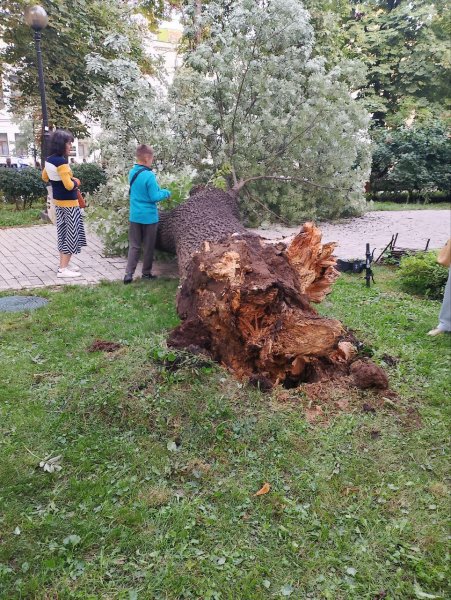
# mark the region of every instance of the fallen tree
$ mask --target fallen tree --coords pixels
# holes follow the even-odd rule
[[[312,382],[350,375],[353,362],[352,376],[356,384],[359,380],[359,367],[355,362],[357,351],[340,321],[320,316],[310,303],[321,302],[329,292],[338,274],[335,268],[334,243],[322,244],[320,230],[311,223],[306,223],[290,245],[265,243],[263,239],[247,231],[239,220],[236,193],[209,188],[194,191],[188,201],[171,211],[162,214],[159,231],[158,248],[177,254],[182,283],[177,298],[177,311],[182,323],[169,334],[168,345],[207,354],[231,370],[238,378],[246,378],[267,389],[277,382],[291,388],[303,382]],[[361,363],[365,370],[365,387],[387,387],[386,375],[375,364]]]

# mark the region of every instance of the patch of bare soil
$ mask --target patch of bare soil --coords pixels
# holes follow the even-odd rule
[[[343,412],[359,412],[374,414],[382,410],[394,412],[402,422],[406,421],[416,423],[414,416],[418,412],[413,408],[403,406],[397,394],[393,390],[360,389],[355,386],[353,374],[332,380],[309,383],[304,383],[295,390],[288,391],[281,388],[274,390],[272,404],[277,411],[277,405],[282,410],[286,408],[302,407],[307,421],[312,424],[326,426],[333,417]],[[372,437],[377,438],[381,434],[377,429],[371,432]]]
[[[119,343],[102,340],[95,340],[87,349],[88,352],[96,352],[100,351],[105,352],[110,352],[108,353],[114,352],[120,349],[123,346]]]
[[[422,420],[418,409],[413,406],[409,406],[403,415],[400,416],[400,420],[401,424],[405,429],[409,431],[414,430],[418,430],[422,428]]]

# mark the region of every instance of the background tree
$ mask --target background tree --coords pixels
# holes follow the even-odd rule
[[[371,180],[373,190],[408,191],[410,199],[415,191],[426,199],[430,192],[437,189],[451,193],[451,143],[445,123],[441,121],[425,124],[417,124],[411,127],[401,127],[391,131],[384,130],[375,132],[375,143],[373,153],[373,166]]]
[[[359,96],[373,115],[373,119],[380,125],[399,125],[409,118],[423,119],[442,114],[450,107],[450,65],[449,61],[451,32],[450,5],[442,0],[431,2],[427,0],[365,0],[355,4],[346,23],[347,49],[350,56],[358,57],[366,64],[368,71],[366,84],[360,88]]]
[[[86,125],[78,116],[85,111],[94,84],[99,83],[99,78],[87,71],[85,61],[86,55],[94,51],[107,58],[113,59],[118,56],[113,46],[105,43],[112,32],[128,36],[130,43],[130,52],[147,73],[151,69],[149,61],[145,58],[137,30],[138,26],[134,16],[137,6],[121,0],[43,0],[42,4],[49,15],[49,24],[42,38],[42,48],[48,105],[51,122],[59,127],[69,128],[76,136],[87,135]],[[29,0],[3,0],[2,5],[2,17],[0,21],[0,37],[7,45],[0,51],[0,65],[12,67],[14,77],[8,81],[12,94],[12,109],[15,114],[21,115],[40,111],[40,102],[33,35],[30,29],[24,22],[24,10]]]
[[[310,12],[311,20],[315,33],[315,45],[313,49],[313,53],[323,56],[327,59],[327,66],[333,66],[339,62],[345,57],[346,32],[342,25],[349,16],[350,8],[350,4],[349,0],[304,0],[303,3],[306,9]]]
[[[209,2],[202,12],[201,21],[204,34],[200,43],[186,53],[184,67],[177,72],[170,94],[174,106],[171,124],[178,146],[174,164],[193,164],[204,182],[222,175],[227,188],[256,190],[255,186],[262,181],[271,196],[271,182],[295,187],[301,205],[304,192],[312,205],[321,206],[323,213],[332,216],[341,214],[350,207],[359,208],[369,165],[369,146],[366,132],[368,119],[366,111],[351,99],[350,91],[363,83],[363,72],[355,62],[344,61],[338,66],[326,70],[326,58],[313,56],[314,34],[309,14],[297,0],[273,0],[257,4],[249,0],[226,3],[218,0]]]
[[[41,131],[41,122],[38,116],[30,114],[23,118],[16,121],[19,128],[19,149],[16,144],[16,155],[33,156],[34,163],[33,167],[36,163],[39,150]]]

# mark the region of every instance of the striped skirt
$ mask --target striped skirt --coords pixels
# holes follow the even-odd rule
[[[79,207],[63,207],[55,206],[56,214],[57,235],[58,247],[58,251],[65,254],[78,254],[83,246],[87,246],[86,238],[82,216]]]

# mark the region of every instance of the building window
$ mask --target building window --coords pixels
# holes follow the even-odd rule
[[[87,159],[89,155],[89,143],[87,142],[78,142],[78,151],[79,157],[83,159]]]
[[[9,156],[9,151],[8,138],[6,133],[0,133],[0,155],[3,156]]]
[[[22,134],[15,134],[15,155],[19,157],[26,157],[28,154],[28,147],[25,138]]]

